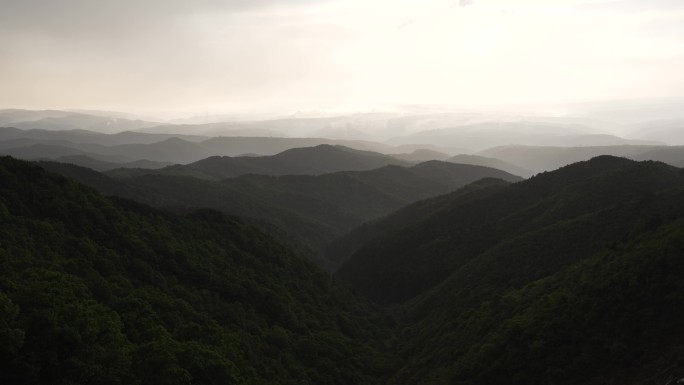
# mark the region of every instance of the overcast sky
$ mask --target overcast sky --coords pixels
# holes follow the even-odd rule
[[[0,108],[73,108],[112,109],[169,116],[225,112],[279,112],[316,109],[360,110],[407,104],[460,106],[503,105],[563,101],[684,96],[684,0],[343,0],[0,0]]]

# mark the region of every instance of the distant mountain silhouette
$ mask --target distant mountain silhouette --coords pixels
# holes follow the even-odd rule
[[[652,149],[642,153],[631,156],[630,158],[637,160],[657,160],[678,167],[684,167],[684,146],[672,146],[670,147],[660,147]]]
[[[674,165],[680,165],[679,147],[653,146],[642,146],[629,145],[625,146],[601,146],[579,147],[555,147],[533,146],[506,146],[493,148],[482,151],[478,155],[500,159],[536,172],[550,171],[580,161],[585,161],[597,156],[604,155],[618,156],[636,160],[649,160],[662,161]]]
[[[630,133],[630,137],[639,138],[647,138],[651,140],[657,140],[669,145],[684,145],[684,118],[678,118],[680,119],[655,120],[637,124],[637,128],[632,132]]]
[[[402,160],[410,162],[423,162],[433,160],[446,161],[450,156],[450,155],[437,151],[429,149],[422,148],[414,150],[410,153],[394,154],[389,154],[393,157]]]
[[[395,145],[413,143],[422,143],[445,147],[457,147],[466,148],[472,151],[480,151],[492,147],[507,145],[566,146],[593,146],[616,145],[658,145],[662,143],[637,139],[626,139],[615,136],[603,134],[592,134],[587,127],[577,124],[529,120],[531,121],[516,121],[486,122],[454,126],[446,128],[425,130],[408,135],[391,139],[387,142]]]
[[[16,111],[0,110],[0,124],[7,125],[23,129],[66,130],[71,130],[78,129],[106,133],[115,133],[123,131],[141,129],[155,126],[160,123],[154,122],[148,122],[140,120],[133,120],[116,117],[97,115],[82,113],[59,111]]]
[[[449,162],[476,165],[495,168],[517,175],[524,177],[528,177],[534,174],[529,170],[511,163],[498,159],[475,155],[459,154],[444,160]]]
[[[313,147],[290,149],[272,156],[258,157],[248,157],[238,158],[240,163],[236,172],[230,171],[236,158],[222,157],[213,157],[193,163],[188,166],[216,176],[221,179],[251,173],[270,175],[280,175],[303,174],[314,175],[342,171],[361,171],[373,169],[388,165],[408,165],[408,163],[394,159],[388,156],[373,152],[356,150],[342,146],[335,146],[324,144]],[[240,170],[240,165],[249,164],[254,169]]]
[[[151,134],[129,131],[125,131],[113,134],[109,134],[79,129],[67,130],[54,130],[32,129],[25,130],[12,127],[0,127],[0,142],[18,139],[32,139],[34,144],[49,144],[49,141],[54,141],[69,142],[75,144],[96,144],[108,146],[113,146],[123,144],[149,144],[176,137],[193,142],[198,142],[208,139],[208,137],[192,135],[158,134]]]
[[[212,157],[182,166],[178,165],[156,170],[131,170],[130,175],[156,174],[161,175],[186,175],[218,180],[248,174],[275,175],[315,175],[341,171],[361,171],[373,169],[388,165],[401,165],[406,166],[410,164],[392,157],[373,152],[356,150],[341,146],[324,145],[312,147],[289,149],[273,156],[219,157]],[[111,175],[118,176],[126,176],[127,170],[118,170]]]
[[[111,162],[92,158],[86,155],[68,155],[56,158],[53,161],[64,163],[69,163],[102,172],[120,168],[152,169],[157,169],[169,166],[169,163],[156,162],[145,160],[139,160],[128,162]]]
[[[88,150],[99,149],[99,146],[88,146],[86,150],[83,150],[58,144],[32,144],[26,146],[0,149],[1,154],[12,156],[16,158],[29,160],[36,159],[55,159],[67,156],[87,156],[93,159],[114,162],[130,162],[133,158],[121,155],[109,154],[101,154],[108,151],[96,152],[92,152]],[[10,141],[10,144],[14,144],[15,141]]]

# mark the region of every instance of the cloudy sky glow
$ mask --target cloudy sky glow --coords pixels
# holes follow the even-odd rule
[[[301,109],[365,109],[404,104],[431,104],[455,106],[505,105],[576,100],[684,96],[684,2],[679,0],[344,0],[137,0],[0,0],[0,108],[77,108],[114,109],[153,114],[180,115],[198,113],[291,111]]]

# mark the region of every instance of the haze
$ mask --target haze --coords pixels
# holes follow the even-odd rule
[[[105,0],[1,0],[0,5],[0,104],[3,108],[52,109],[74,108],[120,110],[169,118],[208,113],[284,113],[315,110],[351,112],[377,110],[409,105],[479,108],[562,105],[572,102],[684,97],[684,3],[680,1],[502,0],[421,1],[371,0],[324,1],[304,0],[219,1]]]

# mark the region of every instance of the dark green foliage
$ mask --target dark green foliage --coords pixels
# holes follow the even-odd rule
[[[5,384],[132,384],[245,383],[320,384],[377,383],[387,372],[391,361],[377,351],[387,332],[379,315],[332,282],[330,277],[256,229],[217,212],[205,210],[183,217],[163,213],[130,201],[105,199],[95,192],[62,177],[53,175],[31,164],[0,157],[0,353],[0,381]]]
[[[5,158],[0,161],[0,381],[4,383],[130,383],[437,384],[480,385],[499,384],[675,384],[684,374],[684,171],[659,163],[600,157],[514,184],[492,179],[481,180],[451,194],[416,203],[354,231],[334,245],[342,257],[354,253],[339,274],[378,301],[396,303],[382,313],[356,299],[327,276],[260,231],[233,218],[205,208],[179,217],[121,198],[107,199],[69,180],[51,175],[31,165]],[[270,181],[284,179],[282,190],[294,195],[315,190],[311,177],[256,177],[242,178],[239,186],[255,198],[266,195]],[[403,174],[387,173],[366,180],[353,173],[344,173],[343,184],[328,179],[330,199],[345,199],[338,186],[380,185]],[[162,194],[152,181],[137,187],[139,193]],[[398,184],[394,194],[401,195],[415,186]],[[425,175],[445,178],[439,165]],[[363,196],[347,198],[364,208]],[[191,184],[186,192],[176,185],[188,198],[197,189]],[[278,206],[294,198],[283,196]],[[196,184],[213,183],[191,178]]]
[[[378,233],[341,268],[340,275],[377,300],[402,303],[394,308],[401,321],[395,347],[405,362],[389,383],[398,384],[498,384],[576,384],[631,383],[662,384],[684,377],[684,342],[681,331],[684,326],[684,257],[684,172],[661,163],[632,161],[609,157],[600,157],[508,186],[461,192],[412,205],[369,227],[370,234]],[[417,216],[412,224],[407,218],[409,212]],[[394,217],[401,226],[390,223]]]
[[[412,384],[419,380],[439,384],[488,384],[504,382],[514,384],[579,384],[626,383],[664,384],[684,376],[684,336],[681,332],[684,322],[684,280],[684,220],[678,219],[587,257],[582,260],[523,286],[511,285],[495,294],[471,292],[469,301],[463,297],[463,284],[453,279],[432,293],[432,297],[451,295],[448,305],[432,305],[428,315],[404,331],[411,341],[402,347],[402,353],[410,356],[411,360],[390,383]],[[437,367],[424,365],[437,359],[445,364]],[[681,191],[676,199],[684,199]]]

